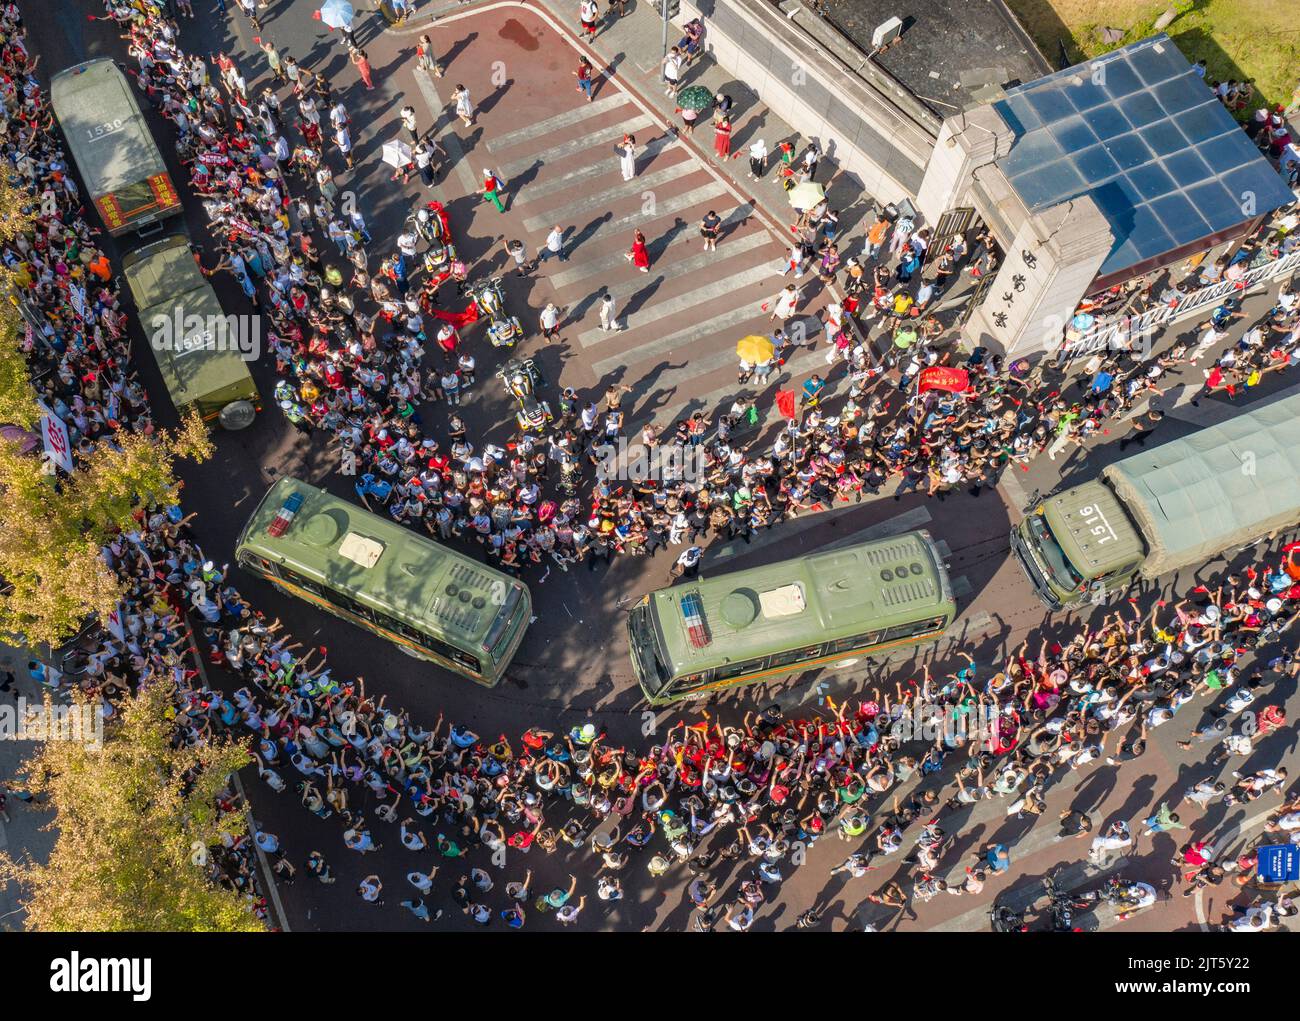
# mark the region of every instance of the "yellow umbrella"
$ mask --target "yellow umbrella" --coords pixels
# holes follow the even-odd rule
[[[774,352],[774,344],[768,337],[757,335],[750,335],[741,339],[737,345],[737,355],[743,360],[750,363],[759,363],[770,359]]]
[[[788,194],[788,199],[792,207],[802,211],[814,208],[824,197],[824,187],[820,184],[811,181],[801,183],[792,188]]]

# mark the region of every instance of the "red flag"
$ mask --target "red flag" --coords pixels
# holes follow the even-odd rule
[[[968,370],[941,366],[933,366],[922,370],[919,374],[919,392],[923,393],[932,389],[937,389],[955,393],[960,393],[969,388],[970,383]]]
[[[459,328],[477,321],[479,317],[479,311],[476,303],[472,301],[465,307],[463,312],[458,313],[441,310],[435,310],[432,315],[437,319],[451,323],[455,327]]]
[[[775,402],[778,410],[783,417],[793,420],[797,417],[796,406],[796,393],[792,390],[780,390],[776,395]]]

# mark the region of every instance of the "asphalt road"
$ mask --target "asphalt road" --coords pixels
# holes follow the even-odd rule
[[[379,253],[422,197],[446,202],[458,245],[479,267],[504,268],[503,236],[523,236],[534,252],[553,218],[573,228],[578,244],[569,263],[548,266],[527,281],[506,276],[509,306],[527,319],[553,295],[571,317],[560,344],[525,343],[554,378],[596,395],[614,378],[635,386],[635,420],[716,403],[733,369],[721,356],[777,281],[761,272],[780,252],[779,235],[696,154],[670,145],[649,103],[656,82],[630,64],[599,88],[590,114],[572,91],[569,71],[578,45],[538,12],[511,3],[445,20],[431,30],[450,63],[446,77],[436,81],[413,74],[416,23],[404,33],[382,32],[375,15],[360,30],[380,88],[364,91],[341,49],[310,16],[313,3],[280,1],[270,7],[263,34],[310,66],[323,68],[353,115],[358,168],[339,182],[358,193]],[[647,714],[639,704],[623,636],[621,603],[667,581],[668,557],[621,560],[611,567],[528,577],[539,614],[504,682],[491,692],[402,655],[389,644],[316,611],[231,568],[238,588],[308,645],[326,645],[337,676],[364,675],[367,688],[429,722],[440,712],[484,734],[517,734],[534,722],[558,730],[591,719],[617,742],[648,742],[679,713]],[[1117,429],[1086,456],[1010,476],[995,495],[871,500],[787,524],[745,546],[711,546],[704,573],[795,557],[858,536],[925,526],[945,546],[962,609],[950,639],[986,664],[1010,653],[1027,637],[1078,627],[1078,618],[1049,619],[1008,555],[1007,532],[1031,491],[1092,474],[1115,455]],[[337,820],[321,821],[255,784],[249,786],[256,814],[299,862],[313,847],[324,851],[340,880],[328,889],[305,877],[280,892],[292,929],[413,929],[421,925],[396,906],[406,871],[432,858],[412,854],[375,822],[384,852],[363,858],[344,849]],[[201,513],[196,527],[209,557],[231,560],[235,536],[266,487],[284,473],[349,493],[326,444],[298,437],[272,407],[243,433],[219,435],[213,460],[183,469],[186,506]],[[1106,818],[1135,819],[1201,774],[1175,743],[1183,728],[1156,730],[1150,752],[1134,766],[1061,777],[1050,792],[1049,812],[1086,801]],[[887,868],[846,884],[826,871],[852,848],[830,838],[814,848],[760,914],[755,928],[783,928],[814,901],[830,907],[825,925],[838,927],[890,921],[863,898],[891,876]],[[708,708],[725,721],[773,700],[792,708],[910,677],[918,663],[909,658],[730,693]],[[1016,838],[1016,869],[1001,885],[1023,898],[1046,870],[1081,858],[1084,848],[1053,843],[1045,821],[1025,837],[994,803],[963,824],[953,862],[987,840]],[[102,54],[128,60],[110,23],[71,16],[65,5],[27,5],[26,15],[42,75]],[[408,101],[462,162],[428,194],[392,183],[377,151],[398,132],[397,110]],[[638,862],[625,877],[627,899],[608,906],[590,894],[580,927],[681,928],[688,920],[682,880],[648,882]],[[207,9],[181,32],[186,50],[235,53],[256,91],[267,74],[244,18]],[[905,928],[979,927],[998,884],[990,883],[983,899],[945,897],[891,922]],[[656,183],[622,187],[611,143],[590,141],[632,118],[641,144],[660,142],[639,172]],[[463,410],[472,428],[500,436],[509,411],[493,380],[491,351],[480,353],[479,385]],[[660,245],[649,278],[639,280],[619,259],[647,187],[659,205],[647,234]],[[689,247],[695,216],[711,206],[740,211],[716,262]],[[609,341],[591,334],[601,284],[633,311],[627,336]],[[1178,896],[1123,924],[1159,930],[1197,925],[1196,903]],[[590,877],[586,857],[535,854],[509,862],[503,881],[527,863],[545,885],[570,871]],[[1125,872],[1167,885],[1172,840],[1166,836],[1140,846]],[[430,97],[469,81],[480,113],[474,129],[455,127]],[[483,167],[508,168],[513,204],[503,217],[472,194]],[[174,418],[146,342],[137,334],[134,358],[164,423]],[[373,870],[384,876],[388,906],[379,910],[354,900],[358,877]],[[204,219],[169,153],[191,237],[203,239]],[[1253,765],[1296,758],[1290,734],[1263,743]],[[247,311],[242,295],[225,277],[213,280],[228,311]],[[251,369],[268,398],[275,378],[265,359]],[[1197,824],[1230,826],[1258,813],[1240,810]],[[449,908],[448,883],[438,883],[433,901]],[[1173,420],[1163,427],[1170,438],[1195,424]],[[439,927],[472,925],[450,911]],[[171,130],[152,117],[163,150]],[[442,409],[426,409],[426,420],[441,428]],[[684,338],[658,350],[654,343],[679,332]],[[1256,399],[1285,384],[1269,382]],[[1141,593],[1142,607],[1160,593]]]

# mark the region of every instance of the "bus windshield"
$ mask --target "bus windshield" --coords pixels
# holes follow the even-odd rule
[[[657,693],[665,687],[671,675],[664,663],[658,644],[649,606],[638,606],[630,613],[629,622],[633,657],[643,686],[649,693]]]
[[[517,586],[511,586],[499,611],[483,643],[484,649],[496,656],[503,650],[505,642],[510,632],[510,627],[521,600],[521,589]]]
[[[1028,516],[1029,529],[1042,561],[1051,574],[1053,581],[1058,588],[1067,591],[1077,588],[1083,581],[1082,577],[1068,560],[1043,516],[1039,514],[1032,514]]]

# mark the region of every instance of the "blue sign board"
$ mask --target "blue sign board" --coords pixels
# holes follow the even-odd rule
[[[1300,881],[1300,846],[1289,844],[1267,845],[1258,848],[1257,869],[1259,882],[1276,883]]]

